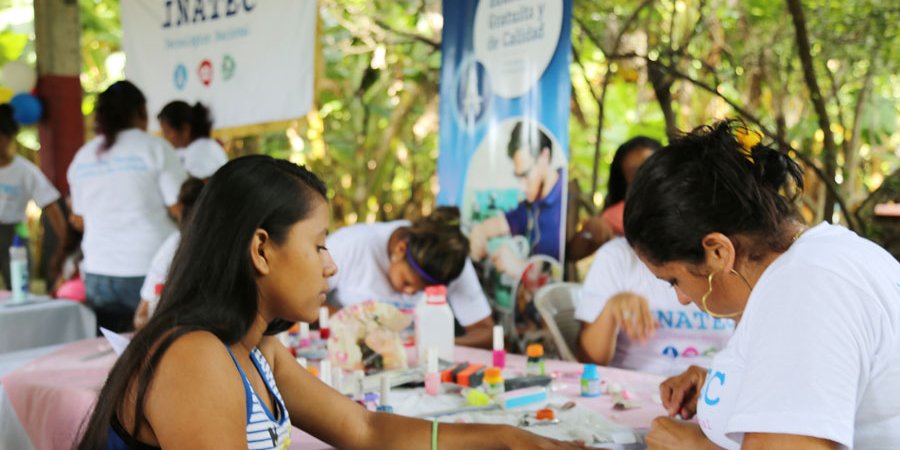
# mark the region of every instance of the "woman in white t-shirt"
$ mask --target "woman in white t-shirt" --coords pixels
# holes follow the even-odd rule
[[[208,108],[198,101],[193,107],[181,100],[171,102],[164,106],[157,117],[164,137],[174,147],[183,166],[190,176],[201,179],[208,179],[217,170],[228,161],[225,151],[217,141],[210,138],[213,123]]]
[[[61,195],[37,166],[16,153],[13,143],[20,128],[14,119],[13,108],[7,104],[1,104],[0,109],[0,269],[6,288],[11,289],[9,249],[12,244],[16,226],[24,221],[27,202],[32,199],[47,214],[49,222],[57,237],[57,247],[50,260],[49,280],[55,280],[60,272],[63,258],[62,246],[66,239],[67,229],[62,211],[57,202]]]
[[[155,310],[161,295],[161,291],[168,277],[168,272],[181,238],[180,230],[171,234],[163,243],[154,256],[140,291],[141,300],[134,317],[134,328],[139,331],[146,323]],[[205,184],[203,180],[191,177],[184,182],[179,191],[177,204],[178,214],[176,218],[181,228],[187,223],[194,205]]]
[[[140,289],[152,258],[162,243],[176,228],[168,213],[174,213],[177,193],[186,176],[171,146],[163,140],[146,133],[147,118],[146,101],[140,90],[129,81],[119,81],[98,96],[95,114],[98,136],[85,144],[75,156],[68,170],[73,212],[84,220],[84,235],[82,243],[84,278],[88,304],[98,314],[98,325],[117,331],[131,329],[134,312],[140,300]]]
[[[604,244],[597,252],[585,280],[575,317],[584,323],[579,336],[581,358],[598,364],[665,375],[674,375],[683,371],[693,364],[708,367],[712,356],[725,346],[734,328],[733,320],[711,317],[693,305],[680,305],[677,301],[675,290],[667,283],[656,278],[641,261],[623,237],[617,237]]]
[[[362,302],[370,299],[395,305],[401,310],[411,311],[418,300],[417,294],[427,286],[442,284],[448,286],[448,302],[455,316],[465,333],[455,339],[458,345],[490,347],[493,323],[490,307],[478,281],[475,270],[468,258],[468,240],[459,229],[459,213],[457,208],[438,208],[429,216],[412,223],[405,221],[354,225],[340,229],[328,237],[327,246],[335,261],[341,268],[337,275],[329,279],[329,298],[333,305],[342,307]]]
[[[664,417],[655,419],[646,440],[650,449],[696,448],[900,449],[900,264],[885,250],[846,229],[825,223],[807,229],[799,220],[792,201],[803,186],[802,170],[783,153],[759,143],[760,136],[734,121],[726,121],[683,135],[645,162],[629,192],[625,213],[625,236],[654,275],[673,284],[683,305],[692,302],[714,317],[733,317],[738,323],[729,344],[715,356],[709,370],[694,367],[660,385],[662,401],[670,416],[698,417],[697,424]]]

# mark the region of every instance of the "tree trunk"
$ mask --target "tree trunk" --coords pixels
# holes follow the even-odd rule
[[[672,107],[672,98],[671,89],[674,79],[665,72],[661,67],[659,63],[655,61],[648,61],[647,66],[648,77],[659,104],[663,113],[666,126],[666,134],[670,142],[675,137],[678,132],[677,119]]]
[[[823,133],[823,166],[825,174],[830,180],[834,180],[836,173],[836,147],[831,129],[831,123],[826,109],[826,105],[816,78],[814,64],[811,53],[808,33],[803,9],[800,0],[787,0],[787,6],[792,18],[795,31],[797,47],[803,70],[804,77],[819,122],[819,126]],[[833,216],[834,206],[836,199],[835,193],[830,190],[825,190],[825,196],[823,214],[824,220],[831,222]]]
[[[865,189],[857,189],[858,177],[859,151],[861,135],[863,108],[867,100],[868,94],[871,90],[872,86],[873,77],[877,63],[877,57],[872,59],[865,76],[863,85],[858,94],[854,108],[854,113],[851,134],[851,138],[844,141],[844,159],[847,170],[847,177],[844,183],[844,196],[851,206],[860,200],[860,194],[864,193]],[[877,49],[873,54],[877,55]]]

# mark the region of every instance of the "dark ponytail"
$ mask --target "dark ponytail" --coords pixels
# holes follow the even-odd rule
[[[118,133],[134,127],[136,119],[146,118],[146,99],[141,91],[131,82],[124,80],[113,84],[98,96],[95,111],[96,132],[104,137],[101,152],[109,149],[115,144]]]
[[[164,121],[171,127],[178,130],[182,129],[186,125],[190,127],[191,132],[190,136],[192,141],[202,138],[208,138],[211,134],[213,123],[210,111],[206,106],[199,102],[191,106],[186,102],[178,100],[179,101],[173,101],[164,106],[157,116],[157,120]]]
[[[757,259],[769,251],[781,251],[789,245],[790,239],[783,230],[784,222],[798,218],[793,202],[803,189],[802,170],[792,159],[768,146],[735,136],[750,133],[741,121],[728,120],[700,127],[673,140],[671,144],[649,158],[640,169],[628,193],[625,209],[625,233],[630,244],[655,265],[678,260],[697,264],[704,260],[702,238],[712,232],[719,232],[731,237],[741,235],[751,238],[751,248],[746,249],[748,258]]]
[[[418,220],[403,230],[401,237],[405,237],[411,256],[422,269],[436,281],[442,284],[448,284],[459,276],[463,269],[469,253],[469,241],[460,228],[460,211],[455,207],[439,207],[428,216]]]

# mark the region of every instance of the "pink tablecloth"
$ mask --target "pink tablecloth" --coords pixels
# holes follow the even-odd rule
[[[109,345],[102,339],[90,339],[69,344],[0,378],[0,387],[4,389],[15,412],[36,449],[70,449],[81,425],[87,416],[115,359],[115,355],[109,352]],[[546,361],[547,371],[558,377],[553,385],[554,393],[567,396],[615,421],[634,428],[647,428],[652,418],[665,413],[657,401],[660,376],[607,368],[601,368],[601,376],[609,383],[619,383],[641,402],[641,408],[625,411],[613,411],[610,397],[579,398],[579,376],[581,369],[580,364],[557,361]],[[457,347],[456,360],[489,364],[492,358],[489,351]],[[294,429],[292,449],[322,449],[331,447],[302,432]],[[525,370],[525,357],[518,355],[508,355],[506,368],[513,372]]]

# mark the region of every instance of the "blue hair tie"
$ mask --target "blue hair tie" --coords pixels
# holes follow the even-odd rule
[[[437,280],[426,272],[414,259],[411,253],[409,245],[408,245],[405,253],[405,257],[407,261],[410,266],[420,277],[424,281],[429,285],[438,285],[442,284]]]

